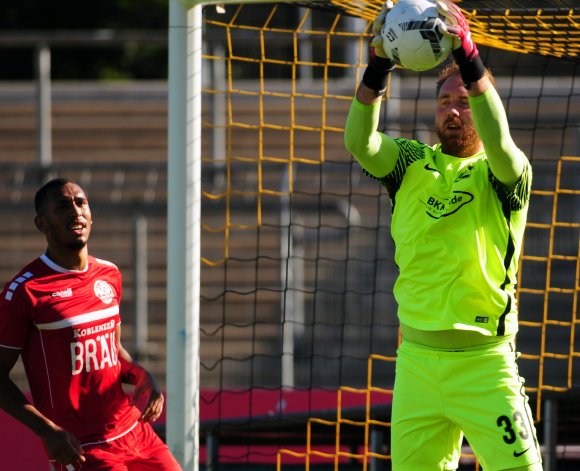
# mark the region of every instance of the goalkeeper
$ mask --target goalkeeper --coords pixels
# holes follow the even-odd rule
[[[387,4],[373,25],[375,37],[371,43],[371,58],[350,109],[345,127],[345,144],[368,175],[377,180],[387,189],[392,206],[391,228],[399,274],[394,289],[403,341],[398,349],[392,413],[392,464],[395,471],[455,470],[458,466],[464,434],[485,471],[514,470],[541,471],[541,456],[523,379],[519,376],[514,341],[518,326],[515,292],[517,268],[529,202],[532,173],[530,163],[511,138],[505,112],[489,71],[484,67],[462,11],[447,0],[437,0],[441,33],[452,37],[454,63],[443,69],[437,83],[437,105],[434,125],[440,143],[432,147],[417,141],[389,136],[377,131],[381,98],[385,91],[387,78],[396,66],[382,48],[380,28],[390,8]]]

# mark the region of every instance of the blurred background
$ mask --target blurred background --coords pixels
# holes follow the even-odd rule
[[[390,208],[385,191],[363,174],[343,147],[342,134],[346,114],[368,58],[368,20],[380,5],[355,16],[339,3],[305,2],[291,4],[204,6],[201,302],[201,468],[206,469],[306,469],[389,469],[388,424],[395,350],[399,339],[392,285],[396,275],[390,231]],[[5,284],[23,265],[44,251],[44,242],[33,226],[33,192],[48,178],[59,175],[74,179],[88,192],[95,222],[89,248],[93,255],[115,262],[124,273],[123,344],[166,385],[167,151],[168,2],[107,0],[96,3],[7,0],[0,8],[0,281]],[[501,1],[461,2],[470,17],[483,58],[496,77],[515,140],[533,162],[534,188],[520,271],[521,366],[551,470],[580,468],[580,411],[575,397],[579,379],[576,335],[579,267],[580,97],[577,26],[580,18],[570,1],[548,1],[536,3]],[[381,125],[385,131],[435,144],[432,128],[437,70],[420,73],[398,70],[392,77]],[[467,443],[461,469],[479,469]],[[24,390],[28,388],[20,365],[14,376]],[[20,462],[18,470],[40,470],[40,464]],[[33,460],[35,453],[18,453],[11,443],[12,455]],[[0,425],[15,431],[14,424],[3,417]],[[156,427],[163,437],[163,420]]]

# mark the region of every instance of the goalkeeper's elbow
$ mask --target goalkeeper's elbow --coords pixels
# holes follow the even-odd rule
[[[510,149],[510,151],[486,148],[486,152],[490,168],[495,177],[506,186],[513,186],[519,179],[524,171],[526,158],[519,149]]]

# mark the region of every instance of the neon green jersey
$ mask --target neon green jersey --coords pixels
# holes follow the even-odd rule
[[[429,331],[455,329],[479,331],[485,335],[499,335],[514,334],[517,330],[517,310],[515,296],[516,277],[529,200],[531,169],[528,162],[513,190],[509,190],[492,175],[484,152],[469,158],[458,158],[441,153],[438,145],[432,148],[419,142],[403,139],[394,139],[399,148],[399,156],[394,171],[379,180],[388,190],[393,209],[391,231],[396,247],[395,259],[400,271],[394,290],[399,307],[398,314],[401,322],[416,329]]]
[[[380,104],[364,105],[354,98],[345,127],[345,144],[369,176],[381,182],[387,188],[392,204],[391,232],[395,243],[395,259],[400,272],[394,288],[400,323],[418,331],[437,331],[454,330],[473,331],[489,336],[514,335],[517,331],[517,309],[515,295],[517,268],[529,202],[532,174],[530,163],[511,140],[504,110],[497,92],[491,87],[484,95],[470,99],[475,123],[482,140],[494,151],[494,168],[506,175],[514,168],[523,169],[516,183],[508,188],[493,175],[487,156],[483,152],[468,158],[459,158],[442,153],[438,144],[432,148],[420,142],[401,138],[395,139],[377,131]],[[503,157],[498,157],[496,144],[503,143]]]

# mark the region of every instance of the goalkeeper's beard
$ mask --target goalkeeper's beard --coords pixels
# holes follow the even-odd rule
[[[459,157],[468,157],[475,154],[480,150],[481,142],[476,130],[474,126],[466,123],[462,123],[460,133],[447,133],[443,126],[437,126],[435,130],[441,144],[441,150],[446,154]]]

